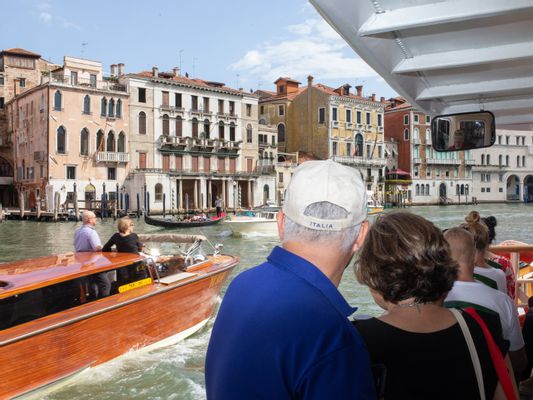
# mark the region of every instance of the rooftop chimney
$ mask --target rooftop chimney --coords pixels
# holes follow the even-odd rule
[[[359,85],[355,86],[357,92],[357,96],[362,97],[362,93],[363,87],[362,85]]]
[[[119,63],[118,66],[118,76],[120,77],[124,75],[124,67],[125,67],[124,63]]]
[[[152,66],[152,75],[153,77],[157,77],[159,76],[158,71],[158,67],[154,66],[153,68]]]
[[[372,93],[371,98],[372,101],[375,101],[375,97],[376,97],[375,93]]]
[[[179,77],[180,75],[180,68],[176,67],[174,67],[173,70],[174,77]]]
[[[112,77],[115,77],[117,74],[117,66],[116,64],[112,64],[110,67],[110,73]]]
[[[381,96],[380,99],[380,103],[385,103],[385,97]]]
[[[314,77],[312,75],[308,75],[307,78],[308,83],[308,87],[312,87],[313,83],[313,81]]]

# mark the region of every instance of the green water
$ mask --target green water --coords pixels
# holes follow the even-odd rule
[[[203,368],[204,359],[213,319],[201,331],[176,345],[143,354],[131,354],[82,374],[76,382],[47,395],[45,399],[192,399],[205,399]],[[8,261],[73,250],[72,242],[74,231],[80,225],[72,222],[54,223],[23,221],[6,221],[0,224],[0,261]],[[494,215],[498,220],[496,241],[512,239],[533,243],[533,234],[529,226],[533,205],[517,204],[493,204],[473,206],[420,207],[408,209],[433,221],[442,229],[459,224],[470,210],[477,209],[483,216]],[[241,256],[241,262],[230,277],[263,261],[273,246],[278,244],[277,237],[258,237],[232,238],[228,227],[222,224],[200,230],[213,242],[224,244],[224,252]],[[352,305],[359,307],[360,312],[375,315],[380,312],[368,293],[367,289],[356,282],[351,270],[346,271],[339,289]],[[96,229],[104,242],[115,232],[115,223],[111,220],[98,222]],[[163,229],[146,225],[139,219],[134,230],[139,233],[158,232]],[[201,233],[196,229],[181,229],[181,233]]]

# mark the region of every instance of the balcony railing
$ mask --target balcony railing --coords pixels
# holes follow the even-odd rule
[[[97,152],[96,155],[96,161],[99,162],[107,162],[126,163],[130,161],[129,153],[121,152]]]
[[[387,160],[384,158],[367,158],[356,156],[336,156],[338,155],[332,157],[333,161],[345,164],[355,165],[368,166],[373,166],[382,167],[386,165]]]
[[[105,81],[107,80],[96,81],[88,79],[83,78],[79,78],[73,81],[70,76],[66,76],[58,74],[50,74],[42,77],[41,83],[54,83],[73,87],[92,88],[101,90],[105,90],[123,92],[127,92],[127,85],[120,84],[116,81]]]

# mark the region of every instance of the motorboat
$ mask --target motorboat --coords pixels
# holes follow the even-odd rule
[[[222,286],[238,262],[238,257],[221,254],[218,245],[212,254],[205,254],[201,245],[207,239],[199,235],[139,235],[142,242],[147,243],[149,255],[140,254],[91,252],[62,254],[0,264],[0,372],[3,378],[0,382],[0,398],[10,398],[22,395],[37,395],[36,391],[69,380],[88,369],[116,358],[130,351],[142,349],[148,350],[170,344],[187,337],[202,328],[211,316]],[[118,280],[113,283],[111,294],[100,298],[92,294],[91,287],[96,276],[103,273],[116,274]],[[159,255],[166,250],[170,255]]]
[[[380,213],[384,211],[384,209],[383,205],[379,201],[372,191],[367,191],[367,214],[370,215],[375,215]]]
[[[245,212],[226,219],[225,223],[229,225],[234,235],[239,236],[244,235],[248,236],[255,235],[263,235],[274,236],[278,234],[277,225],[277,220],[276,218],[277,212],[269,211],[247,211]]]
[[[184,218],[180,220],[173,218],[158,217],[146,215],[144,215],[144,219],[146,223],[150,225],[163,227],[168,228],[186,228],[201,227],[213,225],[217,224],[222,221],[225,217],[227,213],[222,213],[218,216],[208,217],[204,215],[195,215],[188,217]]]

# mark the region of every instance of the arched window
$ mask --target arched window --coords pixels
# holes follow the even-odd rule
[[[520,156],[517,155],[516,158],[516,166],[519,167],[520,165]]]
[[[117,118],[121,118],[122,116],[122,103],[121,99],[118,99],[116,103],[116,109],[115,113]]]
[[[490,154],[487,154],[486,157],[486,161],[487,165],[490,165]]]
[[[481,165],[484,165],[485,161],[485,156],[483,153],[481,156]]]
[[[415,140],[419,140],[419,130],[418,128],[414,128],[413,133],[413,139]]]
[[[107,138],[106,149],[107,152],[115,152],[115,136],[113,131],[109,131]]]
[[[415,195],[418,196],[420,195],[420,189],[419,184],[416,184],[415,189]]]
[[[138,116],[139,134],[146,134],[146,116],[145,112],[141,111]]]
[[[461,196],[462,195],[464,195],[465,191],[464,184],[461,184],[460,189]]]
[[[101,100],[101,116],[106,116],[107,106],[107,99],[104,97],[102,97]]]
[[[13,177],[13,169],[10,164],[7,160],[1,157],[0,158],[0,176],[3,177]]]
[[[204,133],[204,138],[209,139],[210,127],[210,121],[207,119],[205,119],[204,122],[204,130],[203,135]]]
[[[84,156],[88,156],[89,154],[89,132],[87,128],[83,128],[80,134],[80,154]]]
[[[407,129],[404,129],[404,140],[409,140],[409,129],[405,128]]]
[[[506,155],[506,166],[509,166],[509,155]]]
[[[253,136],[252,125],[250,124],[248,124],[246,128],[246,139],[247,143],[252,143],[253,141]]]
[[[501,166],[503,161],[503,157],[500,153],[498,160],[499,160],[499,166]]]
[[[83,102],[83,113],[86,114],[90,114],[91,112],[91,106],[90,97],[89,95],[85,95]]]
[[[355,137],[355,142],[354,155],[360,157],[364,156],[363,155],[363,137],[362,135],[358,133]]]
[[[176,136],[180,137],[182,136],[183,122],[182,118],[179,116],[177,116],[176,119]]]
[[[285,125],[281,123],[280,123],[277,128],[278,128],[278,143],[283,142],[285,142]]]
[[[426,195],[429,196],[430,192],[430,188],[429,184],[426,184]]]
[[[430,144],[431,142],[431,132],[429,128],[426,128],[426,144]]]
[[[66,129],[62,126],[60,126],[57,130],[57,153],[62,154],[66,154]]]
[[[162,118],[162,132],[163,136],[169,136],[169,116],[166,114],[164,114]]]
[[[162,201],[162,198],[163,188],[162,184],[158,183],[155,186],[155,201]]]
[[[232,121],[230,124],[230,141],[235,141],[235,136],[236,138],[235,131],[235,125]]]
[[[104,134],[105,133],[101,130],[100,129],[97,133],[96,138],[96,150],[99,151],[105,151]]]
[[[220,121],[219,124],[219,132],[218,136],[220,140],[224,140],[224,122]]]
[[[117,150],[119,152],[120,152],[124,153],[126,148],[125,143],[125,133],[121,131],[118,137]]]
[[[108,117],[114,117],[114,113],[115,103],[114,99],[110,99],[108,105]]]
[[[54,94],[54,110],[59,111],[63,110],[62,109],[62,95],[60,91],[58,89]]]
[[[195,118],[193,118],[192,121],[192,136],[193,138],[197,138],[198,136],[198,120]]]
[[[459,195],[460,193],[460,188],[459,184],[456,184],[456,195]]]

